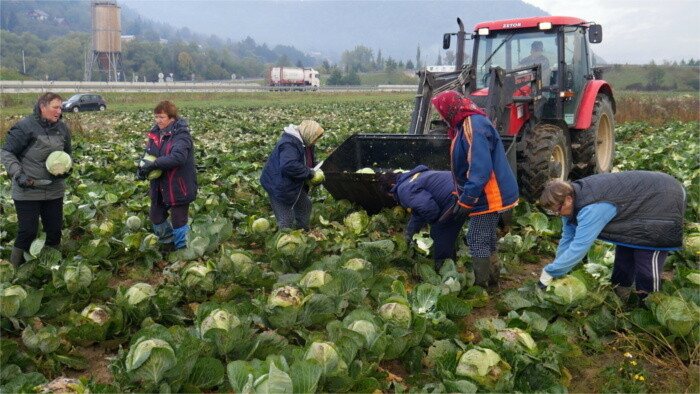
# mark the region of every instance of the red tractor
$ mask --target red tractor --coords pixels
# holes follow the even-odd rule
[[[602,70],[593,66],[593,54],[588,44],[602,41],[602,26],[573,17],[548,16],[479,23],[471,34],[467,34],[461,20],[457,18],[459,32],[444,34],[442,48],[449,49],[452,36],[457,38],[455,71],[436,73],[422,70],[408,135],[356,134],[332,153],[322,167],[327,176],[326,187],[336,199],[347,198],[374,212],[393,202],[375,193],[371,184],[377,178],[369,177],[358,179],[358,187],[347,185],[348,175],[354,167],[399,168],[409,169],[418,164],[426,164],[436,170],[449,170],[448,142],[445,133],[446,125],[435,115],[429,99],[446,90],[457,90],[468,96],[479,106],[485,109],[501,136],[513,169],[516,173],[522,197],[532,200],[537,199],[547,181],[554,179],[575,179],[597,173],[610,171],[613,163],[615,139],[614,128],[615,103],[611,86],[601,79]],[[465,43],[468,39],[473,41],[473,51],[469,63],[465,62]]]

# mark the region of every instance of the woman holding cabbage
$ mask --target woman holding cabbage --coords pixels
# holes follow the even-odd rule
[[[271,204],[280,229],[291,228],[308,228],[309,224],[312,204],[308,195],[309,187],[323,181],[323,173],[319,170],[314,170],[316,163],[314,152],[315,144],[325,131],[317,122],[310,120],[304,120],[298,125],[291,124],[285,128],[281,137],[275,146],[264,168],[260,179],[263,187],[268,192]]]
[[[187,235],[190,229],[188,222],[189,204],[195,200],[198,188],[194,155],[194,147],[187,120],[178,116],[178,110],[174,103],[166,100],[159,103],[154,110],[155,124],[149,132],[144,158],[141,160],[137,175],[141,179],[150,179],[150,193],[151,203],[149,215],[154,231],[165,252],[187,247]]]
[[[62,120],[62,96],[48,91],[40,96],[34,108],[33,114],[17,122],[9,131],[0,152],[0,159],[12,180],[12,194],[18,219],[18,231],[9,261],[16,267],[24,263],[24,252],[28,251],[38,232],[39,218],[46,236],[45,245],[56,249],[60,246],[63,221],[63,198],[65,191],[64,179],[71,174],[71,163],[70,155],[72,151],[70,131]]]

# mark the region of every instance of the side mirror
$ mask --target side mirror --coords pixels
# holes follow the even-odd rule
[[[450,48],[451,38],[451,34],[449,33],[445,33],[443,36],[443,49],[448,49]]]
[[[590,43],[598,43],[602,42],[603,35],[602,30],[602,26],[600,25],[594,24],[589,27],[588,32],[588,38]]]

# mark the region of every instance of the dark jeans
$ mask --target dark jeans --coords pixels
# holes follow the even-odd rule
[[[636,290],[646,293],[650,293],[660,290],[661,284],[661,276],[668,252],[666,251],[639,249],[624,246],[616,245],[616,250],[613,270],[611,280],[611,284],[629,287],[634,283]]]
[[[150,220],[154,224],[160,224],[167,220],[170,214],[172,216],[171,220],[173,228],[177,229],[186,225],[188,221],[188,214],[189,204],[167,207],[164,203],[160,190],[152,197],[149,215]]]
[[[58,246],[61,241],[61,233],[63,222],[63,198],[58,199],[34,201],[20,200],[14,200],[16,210],[18,218],[18,233],[15,241],[14,246],[25,251],[29,250],[32,242],[37,238],[39,221],[41,219],[43,230],[46,234],[46,240],[45,245],[50,246]]]

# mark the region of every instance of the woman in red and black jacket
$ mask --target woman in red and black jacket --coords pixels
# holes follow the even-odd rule
[[[157,157],[154,161],[143,160],[138,172],[139,179],[146,179],[152,170],[162,170],[162,175],[150,181],[150,192],[151,204],[149,216],[153,224],[154,230],[165,250],[180,249],[187,246],[187,234],[190,228],[188,224],[188,214],[189,204],[195,200],[198,188],[194,156],[194,147],[187,120],[178,116],[176,105],[169,101],[162,101],[154,108],[155,124],[148,134],[148,139],[145,154]],[[171,216],[171,224],[167,219]]]
[[[451,157],[451,167],[456,189],[456,198],[451,212],[453,216],[462,217],[469,216],[470,222],[467,234],[467,242],[470,249],[475,277],[475,284],[483,287],[488,284],[495,285],[499,276],[500,264],[496,248],[496,230],[500,214],[517,206],[519,195],[517,182],[506,157],[504,147],[499,135],[484,112],[470,100],[457,91],[446,91],[432,98],[431,102],[441,116],[450,126],[448,133],[452,141],[450,153]]]

